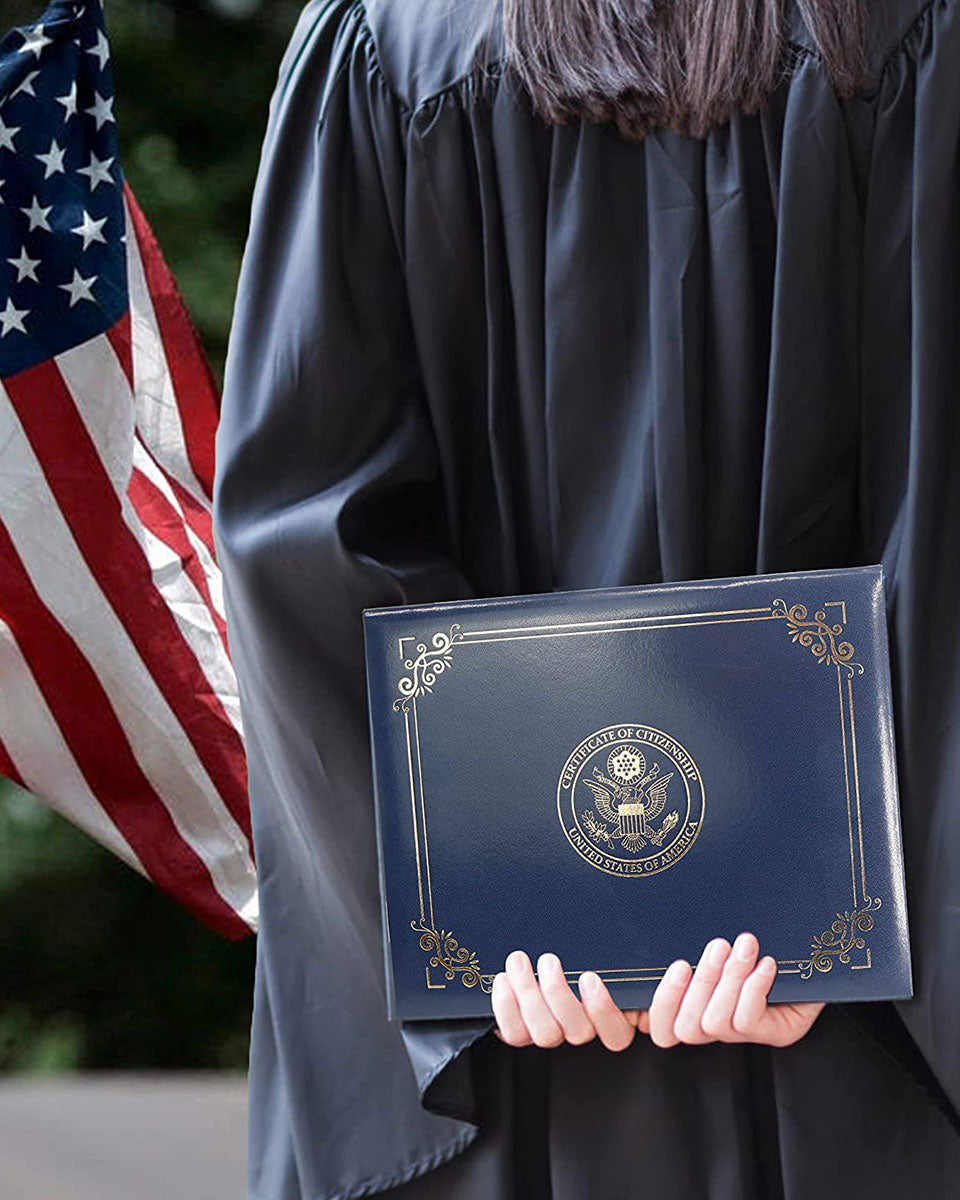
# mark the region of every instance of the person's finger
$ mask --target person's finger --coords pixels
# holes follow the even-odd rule
[[[733,1027],[732,1020],[744,981],[754,968],[759,948],[756,937],[752,933],[744,932],[737,937],[719,980],[701,1016],[701,1027],[708,1036],[723,1041],[744,1041]]]
[[[596,1031],[582,1004],[574,994],[565,977],[560,959],[554,954],[545,953],[538,958],[537,969],[541,992],[550,1010],[560,1025],[567,1042],[576,1045],[584,1044],[596,1037]]]
[[[636,1030],[613,1001],[605,984],[595,972],[587,971],[580,975],[578,983],[584,1009],[603,1045],[609,1050],[618,1051],[626,1049],[634,1039]]]
[[[674,1025],[674,1033],[678,1040],[688,1044],[702,1044],[714,1039],[701,1028],[701,1017],[721,976],[722,969],[731,951],[730,943],[724,938],[716,938],[707,944],[682,999]]]
[[[495,1032],[501,1040],[512,1046],[521,1047],[531,1044],[532,1039],[523,1020],[517,1000],[508,977],[503,971],[494,976],[492,988],[492,1006],[497,1025]]]
[[[639,1032],[644,1034],[649,1035],[650,1031],[649,1009],[645,1010],[639,1010],[637,1014],[637,1028]]]
[[[506,959],[506,972],[517,1000],[523,1020],[534,1043],[540,1047],[549,1048],[558,1046],[564,1039],[563,1030],[548,1007],[535,976],[528,955],[522,951],[513,951]]]
[[[776,976],[776,961],[770,956],[764,956],[743,983],[732,1019],[732,1025],[736,1032],[748,1040],[754,1040],[759,1026],[767,1010],[767,997]]]
[[[792,1045],[807,1033],[825,1006],[824,1002],[803,1002],[791,1004],[769,1004],[758,1028],[756,1040],[763,1044],[780,1047]]]
[[[676,1045],[679,1040],[674,1031],[674,1025],[685,992],[691,978],[692,970],[688,962],[681,959],[672,963],[656,988],[649,1010],[649,1031],[651,1039],[656,1045],[665,1048]]]

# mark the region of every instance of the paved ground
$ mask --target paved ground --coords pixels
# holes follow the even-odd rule
[[[95,1075],[52,1080],[0,1079],[0,1200],[243,1200],[246,1115],[245,1080],[236,1076],[159,1076]]]

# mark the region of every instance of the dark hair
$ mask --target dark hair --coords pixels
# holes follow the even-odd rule
[[[626,139],[637,142],[654,126],[700,137],[737,111],[755,112],[797,61],[798,48],[785,37],[783,0],[502,0],[503,69],[512,74],[531,98],[533,110],[550,123],[564,124],[582,117],[595,122],[613,121]],[[863,0],[795,0],[838,95],[847,97],[867,84],[866,38]]]

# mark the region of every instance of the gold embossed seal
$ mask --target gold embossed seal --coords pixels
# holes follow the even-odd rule
[[[705,797],[701,773],[689,752],[671,735],[647,725],[627,723],[605,727],[584,738],[566,760],[557,786],[558,817],[570,844],[584,860],[597,869],[623,877],[635,878],[655,874],[677,863],[695,842],[703,821]]]

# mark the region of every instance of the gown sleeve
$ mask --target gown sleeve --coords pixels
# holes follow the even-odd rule
[[[458,1153],[475,1137],[470,1069],[461,1052],[493,1025],[490,1020],[399,1026],[386,1020],[374,815],[365,695],[362,608],[470,596],[471,588],[447,550],[443,490],[407,303],[403,235],[404,150],[409,114],[382,76],[360,2],[322,0],[306,5],[286,53],[269,111],[228,353],[214,492],[215,540],[224,575],[229,638],[239,682],[261,903],[250,1072],[250,1190],[258,1197],[365,1195],[410,1179]]]

